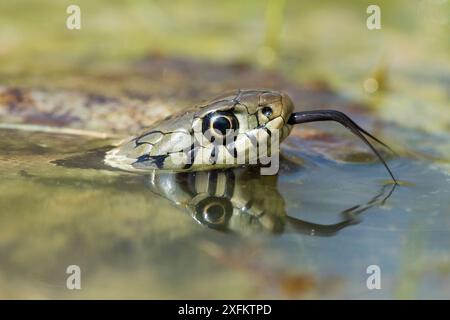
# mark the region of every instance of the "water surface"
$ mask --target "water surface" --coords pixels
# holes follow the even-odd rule
[[[235,183],[245,190],[243,198],[260,193],[258,205],[265,207],[269,213],[263,218],[237,217],[225,228],[214,229],[196,221],[186,209],[155,193],[146,175],[138,175],[102,168],[97,154],[88,151],[107,145],[109,141],[75,136],[2,130],[0,134],[0,229],[0,278],[2,298],[307,298],[448,298],[450,263],[448,248],[450,241],[450,199],[449,176],[427,162],[398,157],[390,161],[393,171],[406,183],[396,188],[384,204],[379,198],[388,194],[391,186],[386,186],[386,172],[378,162],[340,163],[297,152],[294,156],[305,159],[302,166],[284,162],[278,177],[266,178],[262,183],[256,175]],[[80,265],[82,272],[82,290],[72,292],[66,288],[66,267],[72,264]],[[382,290],[368,290],[366,286],[368,265],[378,265],[382,273]],[[358,205],[368,209],[354,215],[341,212]],[[58,159],[73,159],[56,165],[53,161]]]

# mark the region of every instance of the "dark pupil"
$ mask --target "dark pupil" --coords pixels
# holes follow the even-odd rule
[[[220,135],[220,136],[224,137],[233,132],[227,132],[227,130],[236,130],[239,128],[239,124],[235,116],[231,112],[221,111],[217,112],[212,112],[206,115],[202,123],[202,132],[204,133],[208,131],[212,135],[210,139],[212,141]]]
[[[221,205],[217,204],[214,204],[205,209],[205,220],[206,220],[211,223],[215,223],[220,222],[225,212],[224,213],[224,209]]]
[[[219,131],[222,135],[226,135],[227,132],[226,131],[227,129],[231,129],[231,123],[229,119],[225,117],[221,116],[216,118],[213,120],[212,128],[215,130]]]
[[[262,107],[262,112],[266,117],[270,117],[271,116],[273,112],[271,108],[269,107],[264,107],[263,109]]]

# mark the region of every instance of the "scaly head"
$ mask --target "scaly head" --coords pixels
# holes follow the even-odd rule
[[[336,110],[318,110],[298,112],[294,112],[294,106],[289,96],[281,92],[269,90],[239,90],[230,94],[219,97],[201,106],[170,116],[147,129],[142,133],[108,152],[105,158],[106,164],[122,169],[143,171],[155,169],[173,171],[196,171],[235,167],[246,164],[255,164],[263,157],[270,156],[275,135],[277,143],[283,141],[289,134],[293,125],[310,122],[323,121],[336,121],[348,128],[369,146],[386,168],[395,183],[396,179],[380,154],[365,137],[366,135],[387,148],[385,144],[360,127],[346,115]]]
[[[156,169],[174,171],[195,171],[234,167],[251,163],[257,163],[260,157],[270,155],[270,138],[275,132],[279,143],[288,136],[292,127],[288,122],[294,108],[291,99],[284,93],[266,90],[239,90],[231,94],[219,97],[203,105],[169,117],[155,124],[137,136],[129,140],[107,153],[105,162],[109,165],[127,170],[151,170]],[[266,150],[260,146],[265,146]]]

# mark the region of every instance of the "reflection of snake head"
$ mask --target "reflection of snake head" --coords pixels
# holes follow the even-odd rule
[[[306,221],[287,215],[285,209],[285,202],[277,188],[277,176],[261,176],[256,168],[249,167],[222,171],[217,170],[192,173],[173,173],[154,171],[151,176],[150,187],[153,192],[170,200],[178,206],[188,212],[196,222],[216,230],[229,231],[241,234],[267,233],[276,234],[288,231],[310,235],[323,236],[331,236],[336,234],[339,230],[359,222],[359,216],[369,208],[383,203],[393,192],[395,186],[394,184],[389,192],[387,184],[367,203],[353,206],[341,212],[344,219],[338,223],[327,225]]]
[[[260,176],[255,170],[243,169],[235,169],[235,170],[172,174],[168,173],[156,173],[152,175],[151,188],[154,192],[167,198],[186,210],[199,223],[213,229],[225,231],[231,231],[245,234],[259,232],[279,233],[283,230],[285,217],[284,201],[276,188],[277,176]]]
[[[169,117],[155,124],[139,135],[108,152],[105,160],[108,165],[128,170],[145,170],[158,169],[176,171],[195,171],[231,167],[255,161],[266,154],[260,151],[255,152],[259,145],[266,144],[271,135],[276,132],[280,141],[287,137],[292,127],[288,122],[294,108],[291,99],[284,93],[266,90],[240,90],[228,95],[219,97],[202,106]]]

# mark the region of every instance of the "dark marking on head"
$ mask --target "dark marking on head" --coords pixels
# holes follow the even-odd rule
[[[152,159],[154,164],[160,169],[162,169],[163,168],[165,159],[170,155],[165,154],[167,155],[163,155],[151,156],[151,160]]]
[[[139,156],[135,162],[133,163],[140,163],[145,162],[150,160],[150,156],[148,154],[144,154],[144,155]]]
[[[191,168],[194,163],[196,155],[196,150],[197,152],[198,148],[194,142],[190,147],[189,151],[187,153],[188,158],[188,162],[184,165],[183,169],[187,170],[187,169]]]
[[[147,154],[146,154],[139,156],[135,162],[134,161],[133,165],[138,164],[140,164],[144,162],[149,162],[156,165],[158,169],[162,169],[163,168],[165,159],[169,156],[168,154],[164,155],[159,155],[151,156]]]
[[[215,145],[214,145],[211,151],[210,158],[209,157],[209,162],[212,164],[216,164],[218,156],[218,151],[219,151],[217,146]]]
[[[226,146],[227,151],[236,159],[238,156],[238,151],[236,145],[237,136],[236,134],[233,138],[233,142]]]
[[[258,115],[256,114],[257,112],[254,113],[250,115],[253,115],[255,117],[257,124],[258,129],[260,126],[261,126]]]
[[[266,131],[268,134],[270,138],[272,135],[272,131],[271,133],[270,129],[265,126],[263,126],[262,129]]]

